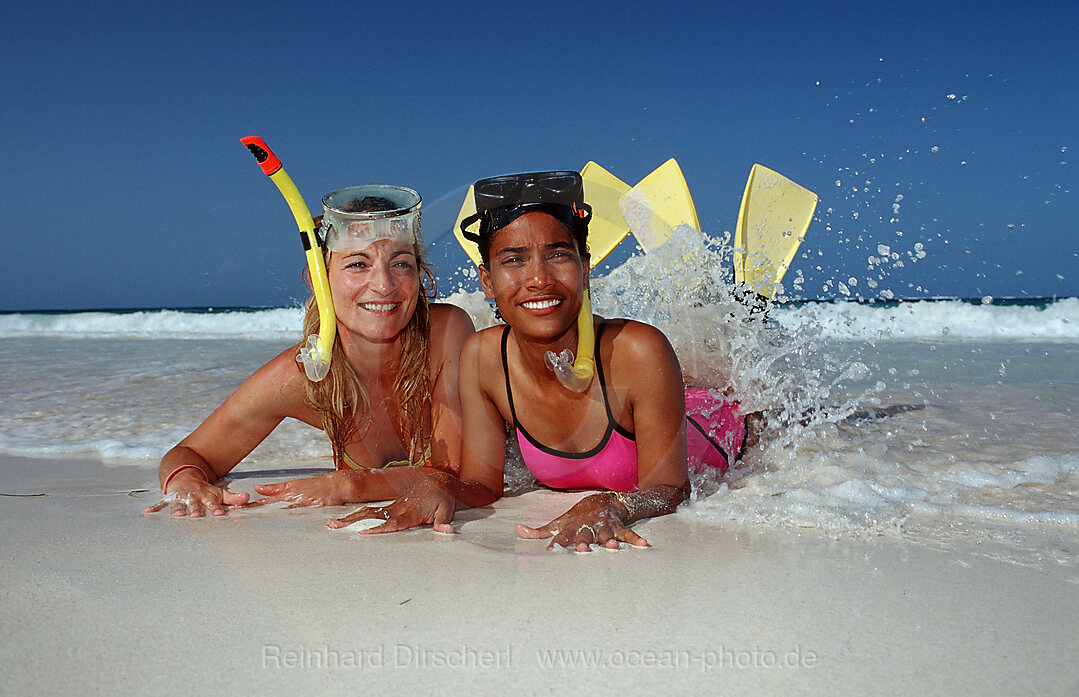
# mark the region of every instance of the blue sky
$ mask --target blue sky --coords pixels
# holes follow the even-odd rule
[[[259,134],[273,147],[313,209],[328,190],[359,183],[395,183],[414,187],[425,197],[425,234],[443,278],[465,259],[445,232],[468,182],[480,177],[525,170],[578,168],[591,158],[632,184],[672,155],[680,161],[707,233],[732,230],[749,167],[759,161],[817,192],[822,200],[800,257],[804,297],[843,297],[838,283],[863,296],[1079,296],[1076,151],[1079,128],[1079,2],[754,3],[750,8],[722,3],[231,3],[33,3],[15,0],[0,8],[0,152],[5,251],[0,262],[0,310],[288,305],[305,296],[298,233],[283,200],[238,140]],[[881,244],[902,255],[905,265],[868,263]],[[910,263],[919,242],[926,257]]]

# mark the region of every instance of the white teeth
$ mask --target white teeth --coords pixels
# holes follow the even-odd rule
[[[364,309],[374,312],[389,312],[396,308],[399,303],[364,303],[359,305]]]
[[[557,306],[561,303],[561,300],[547,300],[545,301],[527,302],[522,304],[526,308],[535,310],[544,309]]]

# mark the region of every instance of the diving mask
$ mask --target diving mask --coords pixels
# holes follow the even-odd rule
[[[574,204],[583,202],[583,182],[580,174],[573,171],[553,171],[547,172],[517,174],[486,178],[475,182],[474,189],[477,209],[481,211],[502,207],[531,203],[556,203],[570,206]]]
[[[588,224],[591,218],[591,207],[584,202],[582,176],[575,171],[551,171],[498,176],[477,181],[473,188],[475,200],[476,213],[463,219],[460,224],[462,233],[465,238],[478,243],[481,236],[492,234],[527,212],[536,210],[549,214],[571,228]],[[480,224],[478,233],[467,230],[478,220]]]
[[[388,240],[406,244],[415,243],[419,235],[421,198],[417,192],[409,188],[389,185],[360,185],[337,190],[326,195],[323,199],[324,213],[320,229],[320,235],[326,248],[332,252],[361,249],[377,241]]]

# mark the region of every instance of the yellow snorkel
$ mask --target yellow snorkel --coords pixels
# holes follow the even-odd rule
[[[314,222],[308,208],[293,181],[285,171],[280,160],[276,157],[260,137],[251,136],[240,139],[255,157],[263,172],[270,177],[286,200],[292,212],[301,233],[301,241],[305,250],[311,281],[319,312],[319,334],[309,336],[297,359],[303,364],[307,377],[314,382],[322,381],[328,373],[336,331],[336,319],[325,265],[323,248],[315,231]]]
[[[582,304],[577,318],[578,348],[576,359],[567,348],[560,356],[549,350],[545,356],[545,361],[549,368],[554,371],[561,384],[568,389],[575,392],[584,392],[590,385],[594,375],[595,367],[594,361],[595,339],[592,308],[589,290],[586,286],[582,299]]]

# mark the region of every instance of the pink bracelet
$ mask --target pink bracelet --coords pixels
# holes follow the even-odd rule
[[[166,494],[166,490],[168,485],[174,476],[185,469],[197,469],[203,476],[208,483],[209,481],[205,472],[201,467],[191,464],[185,464],[174,469],[166,478],[162,486],[162,495]]]

